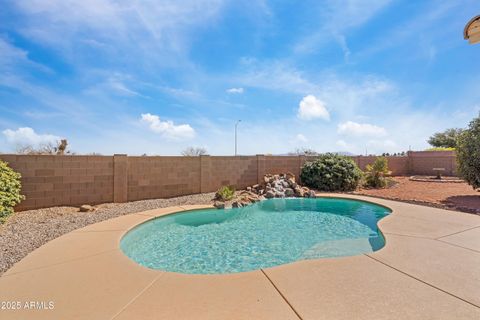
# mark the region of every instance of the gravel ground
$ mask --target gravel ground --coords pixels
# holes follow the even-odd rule
[[[405,201],[420,204],[443,208],[447,209],[480,214],[480,192],[474,190],[466,183],[452,183],[430,182],[412,181],[407,177],[394,177],[396,184],[389,188],[381,189],[365,189],[354,192],[357,194],[367,195],[377,197],[395,200]]]
[[[78,207],[56,207],[19,212],[10,217],[5,224],[0,225],[0,275],[10,268],[12,265],[20,260],[33,250],[54,239],[73,230],[95,223],[112,218],[136,212],[146,211],[151,209],[190,204],[211,204],[215,193],[200,194],[185,196],[167,199],[161,199],[147,200],[118,204],[113,203],[98,205],[96,211],[92,212],[78,212]]]

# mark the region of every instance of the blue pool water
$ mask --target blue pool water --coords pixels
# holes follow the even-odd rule
[[[121,241],[121,248],[126,255],[141,265],[151,268],[174,272],[196,274],[230,273],[246,271],[279,265],[299,260],[356,255],[377,250],[384,246],[384,239],[377,227],[377,221],[391,212],[387,208],[366,202],[334,198],[294,198],[292,199],[273,199],[260,202],[247,207],[223,210],[213,209],[190,211],[158,218],[145,223],[128,232]]]

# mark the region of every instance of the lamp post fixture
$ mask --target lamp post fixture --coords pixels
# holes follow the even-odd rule
[[[238,120],[235,124],[235,156],[237,156],[237,129],[238,125],[241,121],[242,120]]]

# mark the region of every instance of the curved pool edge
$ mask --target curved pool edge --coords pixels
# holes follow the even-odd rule
[[[44,254],[42,251],[47,251],[55,245],[60,247],[59,243],[75,234],[94,234],[100,232],[117,232],[113,238],[108,238],[109,241],[114,243],[114,247],[105,251],[114,251],[119,257],[119,263],[129,263],[139,270],[148,270],[149,272],[166,273],[199,277],[226,276],[253,272],[261,270],[275,269],[299,263],[309,263],[317,261],[322,261],[354,258],[365,254],[349,256],[301,260],[267,268],[228,274],[188,274],[158,270],[149,268],[141,265],[134,261],[124,254],[120,247],[120,243],[123,237],[129,232],[142,224],[157,218],[184,212],[216,208],[212,205],[182,205],[155,209],[133,213],[103,221],[74,230],[51,241],[34,250],[4,273],[1,277],[8,276],[14,274],[26,272],[38,268],[43,268],[47,266],[43,261],[46,258],[38,259],[38,257]],[[409,207],[415,207],[423,209],[434,209],[442,211],[446,210],[439,209],[421,206],[398,201],[346,193],[317,193],[317,198],[333,198],[362,201],[368,203],[378,205],[386,208],[392,212],[377,222],[377,226],[385,241],[385,245],[378,250],[367,254],[373,256],[382,252],[390,245],[389,240],[390,234],[395,234],[395,228],[386,232],[384,226],[397,219],[402,209]],[[53,264],[66,262],[72,260],[76,260],[77,256],[71,259],[67,258],[57,263],[53,258]],[[97,250],[92,250],[93,252],[89,252],[89,256],[105,252],[96,252]],[[472,215],[461,212],[454,212],[454,213],[470,217]],[[96,247],[102,247],[102,243],[96,242]],[[68,249],[72,252],[72,247]],[[137,219],[129,219],[133,217]]]
[[[366,253],[350,256],[331,257],[315,259],[300,260],[266,268],[233,273],[205,274],[191,274],[174,272],[148,268],[139,264],[126,255],[120,248],[120,244],[123,237],[131,231],[143,224],[158,218],[181,213],[216,208],[212,205],[183,205],[149,210],[133,213],[110,219],[83,227],[72,231],[57,238],[52,240],[31,252],[2,275],[3,276],[30,271],[36,268],[42,268],[46,266],[45,262],[36,263],[37,257],[44,254],[42,251],[47,251],[52,247],[63,247],[58,243],[71,237],[76,234],[95,234],[100,232],[107,233],[114,233],[113,238],[109,237],[102,243],[97,243],[96,248],[108,247],[107,242],[110,244],[109,250],[94,250],[88,255],[94,255],[108,251],[113,251],[118,255],[119,263],[123,263],[127,262],[140,270],[147,270],[151,272],[166,273],[199,277],[206,276],[225,276],[252,272],[277,268],[297,263],[317,261],[319,260],[346,259],[360,256]],[[388,246],[388,236],[382,229],[382,222],[388,219],[391,219],[395,212],[394,206],[389,205],[388,200],[381,199],[377,202],[358,195],[331,193],[318,193],[316,198],[332,198],[361,201],[367,203],[381,206],[391,211],[388,215],[380,219],[377,223],[378,228],[385,241],[385,245],[378,250],[371,253],[374,254],[383,250]],[[70,259],[64,259],[58,263],[77,259],[76,255]],[[81,250],[79,254],[83,256],[84,250]],[[69,248],[70,253],[74,248]],[[114,247],[110,246],[114,242]],[[57,263],[55,258],[53,263]]]
[[[333,318],[345,309],[345,299],[353,310],[348,318],[370,319],[373,313],[361,313],[366,303],[376,307],[374,317],[383,318],[387,315],[382,311],[386,302],[401,314],[403,308],[414,309],[419,318],[435,318],[448,314],[453,319],[460,309],[474,319],[480,312],[473,305],[479,305],[478,296],[464,289],[479,283],[471,274],[478,264],[472,264],[474,251],[460,248],[435,239],[453,234],[467,233],[480,226],[480,217],[469,214],[410,204],[396,201],[346,194],[321,194],[322,198],[327,196],[369,201],[390,208],[392,212],[377,223],[387,243],[382,249],[366,255],[298,261],[260,270],[228,274],[182,274],[149,269],[132,261],[121,252],[119,242],[122,236],[133,227],[157,216],[202,208],[195,206],[172,207],[135,213],[111,219],[75,230],[51,241],[30,253],[0,277],[0,300],[29,300],[44,297],[55,301],[55,309],[38,313],[38,318],[78,318],[88,314],[90,318],[112,319],[151,318],[162,316],[169,319],[182,312],[184,318],[198,317],[209,318],[225,318],[225,312],[247,319],[253,314],[279,319],[290,314],[292,306],[307,318],[318,318],[328,312]],[[9,319],[32,318],[32,310],[4,311]],[[457,285],[451,284],[449,272],[454,267]],[[459,253],[472,256],[466,260],[457,259]],[[433,278],[431,271],[433,264],[440,268]],[[369,292],[365,299],[356,299],[357,295]],[[459,296],[470,304],[454,299],[452,295]],[[364,276],[373,272],[377,279]],[[448,250],[446,254],[438,254],[439,250]],[[442,291],[436,291],[429,286],[439,287]],[[397,253],[402,251],[401,260]]]
[[[145,224],[157,219],[172,215],[204,210],[205,209],[214,209],[214,205],[196,205],[180,206],[184,210],[173,211],[166,213],[157,214],[146,220],[134,225],[129,229],[124,232],[118,241],[118,250],[129,260],[143,268],[150,270],[161,272],[184,275],[195,276],[217,276],[233,274],[237,274],[253,272],[262,270],[266,270],[296,263],[320,260],[341,259],[360,256],[368,254],[372,254],[382,250],[387,246],[387,238],[381,229],[380,222],[392,215],[394,211],[390,206],[361,198],[356,196],[352,197],[347,194],[327,193],[317,193],[316,199],[326,198],[356,201],[378,206],[383,208],[389,211],[389,213],[378,220],[377,221],[378,232],[383,239],[384,244],[381,248],[368,253],[365,252],[352,255],[339,256],[335,257],[326,257],[310,259],[302,259],[268,267],[249,270],[224,273],[187,273],[171,271],[147,267],[139,263],[126,254],[121,248],[121,240],[131,232]]]

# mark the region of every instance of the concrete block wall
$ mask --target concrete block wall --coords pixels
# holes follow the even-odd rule
[[[27,198],[15,209],[24,210],[45,207],[68,205],[79,205],[87,203],[94,204],[109,202],[113,202],[113,158],[98,156],[61,156],[39,155],[0,155],[0,159],[8,162],[10,167],[22,174],[22,192]]]
[[[165,198],[190,194],[200,193],[201,189],[200,176],[200,157],[128,157],[127,181],[128,201],[133,201],[145,199]]]
[[[265,162],[265,169],[266,173],[275,174],[290,172],[294,174],[296,177],[300,177],[300,169],[303,164],[306,160],[306,157],[302,156],[267,156]]]
[[[423,175],[427,174],[429,175],[434,174],[432,168],[444,168],[445,170],[444,174],[453,176],[457,175],[457,169],[456,156],[454,151],[423,151],[421,152],[408,152],[408,158],[410,162],[409,164],[410,168],[409,172],[414,175]]]
[[[206,183],[207,187],[206,191],[214,191],[222,186],[229,185],[235,186],[235,188],[240,189],[256,184],[258,181],[258,162],[256,156],[239,156],[235,157],[226,156],[224,157],[208,157],[210,160],[210,174],[202,176],[202,180],[204,178],[208,180]]]
[[[305,162],[314,159],[314,157],[297,156],[267,156],[263,155],[230,157],[225,156],[175,157],[137,157],[124,155],[104,156],[62,156],[40,155],[8,155],[0,154],[0,159],[8,162],[13,169],[22,174],[22,192],[27,198],[15,210],[25,210],[52,206],[92,204],[133,201],[146,199],[165,198],[203,192],[212,192],[224,185],[234,185],[238,190],[260,182],[266,173],[279,173],[290,172],[299,177],[300,169]],[[388,157],[390,170],[396,175],[433,174],[433,168],[441,167],[446,169],[445,175],[456,175],[456,160],[454,152],[410,152],[404,157]],[[374,161],[376,157],[352,157],[363,171],[366,165]]]

